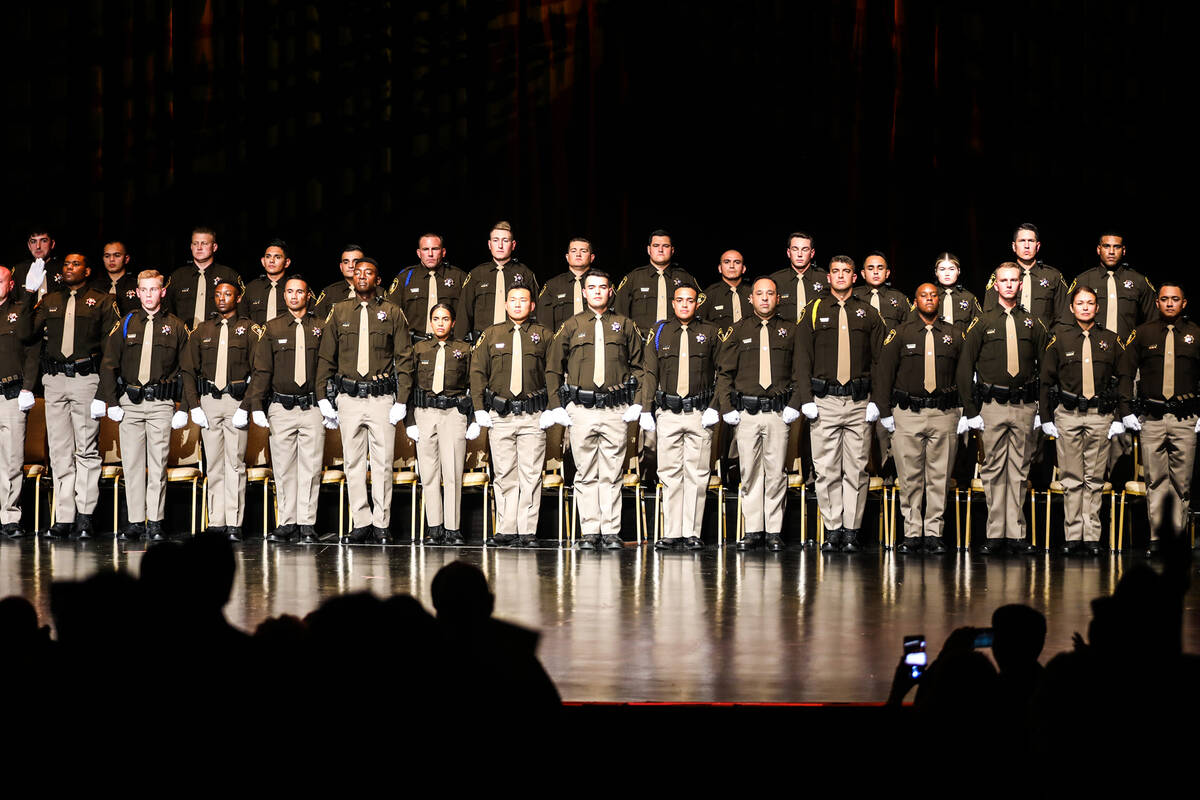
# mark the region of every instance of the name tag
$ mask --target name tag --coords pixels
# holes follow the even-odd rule
[[[415,287],[417,288],[410,288],[410,293],[419,293],[420,291],[420,287]]]
[[[202,343],[210,343],[213,341],[211,337],[210,338],[206,338],[202,339]]]
[[[742,340],[742,343],[746,344],[751,343],[752,343],[753,340],[751,338],[747,338]]]
[[[651,289],[648,287],[642,287],[641,286],[640,291],[644,293],[648,293]]]
[[[128,339],[133,339],[137,338],[137,334],[135,333],[129,333],[127,336]]]
[[[287,344],[289,340],[287,339],[279,339],[277,340],[278,344]]]
[[[495,345],[496,349],[504,349],[507,343],[499,342]]]
[[[1067,358],[1068,357],[1072,357],[1076,354],[1075,353],[1074,351],[1070,351],[1065,354]]]
[[[722,310],[726,307],[723,305],[714,305],[714,309],[717,310]]]
[[[831,320],[830,319],[829,317],[820,317],[819,322],[823,323],[827,323]]]
[[[662,345],[661,349],[665,351],[670,349],[670,345],[665,344],[663,345]]]
[[[556,295],[557,299],[563,299],[567,296],[566,295],[564,292],[563,294],[558,294],[557,297]]]
[[[987,330],[986,331],[986,335],[990,335],[995,334],[996,330],[997,329],[989,329]]]
[[[488,288],[489,284],[490,283],[481,283],[479,284],[480,288]]]
[[[427,360],[422,360],[419,362],[423,365],[428,365],[430,362]]]
[[[342,324],[341,322],[341,327],[349,328],[352,325],[348,322],[343,322]]]
[[[589,337],[587,333],[581,333],[579,334],[578,334],[577,338],[581,339],[585,339]]]
[[[916,349],[917,345],[914,343],[909,343],[905,345],[908,349],[913,350],[911,349]]]

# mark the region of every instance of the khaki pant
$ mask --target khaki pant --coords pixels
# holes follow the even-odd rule
[[[171,432],[171,420],[175,410],[174,402],[166,400],[145,401],[141,403],[134,403],[126,399],[121,404],[125,416],[119,426],[119,436],[125,483],[125,493],[128,510],[128,519],[131,524],[149,521],[161,522],[164,517],[167,461]]]
[[[984,402],[981,410],[984,426],[981,436],[985,452],[980,474],[988,510],[987,539],[1009,538],[1024,539],[1026,524],[1023,509],[1025,483],[1031,461],[1031,443],[1034,439],[1029,435],[1037,409],[1035,403],[1004,404],[992,402]]]
[[[1102,489],[1109,458],[1110,443],[1106,435],[1113,420],[1111,415],[1102,415],[1095,411],[1084,413],[1060,408],[1055,412],[1054,421],[1058,431],[1056,442],[1059,480],[1063,488],[1065,541],[1099,542],[1101,535],[1100,511],[1103,500]]]
[[[19,410],[16,397],[11,400],[0,398],[0,524],[20,523],[21,519],[20,501],[24,458],[24,449],[26,422],[26,413]]]
[[[1152,539],[1157,539],[1159,528],[1171,523],[1177,533],[1185,529],[1190,503],[1190,487],[1196,447],[1195,417],[1180,419],[1169,413],[1160,420],[1144,418],[1140,437],[1143,462],[1147,486],[1147,503]],[[1172,505],[1170,518],[1166,514],[1168,497]]]
[[[658,476],[663,486],[664,538],[700,537],[711,466],[712,429],[701,426],[703,411],[680,413],[663,410],[657,416]]]
[[[573,486],[582,535],[621,535],[621,499],[623,468],[627,448],[626,444],[627,424],[621,419],[627,408],[623,405],[612,408],[589,408],[571,402],[566,408],[573,423],[569,428],[570,443],[576,466],[576,473]]]
[[[200,429],[205,459],[209,527],[241,527],[244,518],[246,478],[245,456],[247,431],[234,428],[232,424],[233,415],[238,410],[239,402],[226,394],[216,400],[209,395],[201,395],[200,404],[209,424],[208,429]]]
[[[278,403],[272,403],[268,410],[270,451],[277,498],[277,525],[315,525],[324,449],[325,433],[321,413],[315,405],[306,411],[296,407],[289,411]]]
[[[812,435],[811,442],[815,475],[815,492],[826,529],[856,530],[860,528],[866,502],[868,483],[866,470],[870,449],[868,424],[865,420],[867,400],[856,401],[848,397],[828,396],[814,399],[819,411],[819,417],[812,422]]]
[[[489,433],[496,515],[495,531],[497,535],[536,535],[540,515],[542,480],[545,458],[546,434],[539,426],[539,413],[492,415],[493,425]]]
[[[740,413],[740,423],[734,428],[739,454],[740,483],[739,490],[746,533],[782,534],[784,504],[787,486],[785,467],[788,426],[784,424],[779,412],[762,412],[751,414],[744,411]]]
[[[444,525],[446,530],[460,530],[461,487],[466,449],[465,433],[467,425],[466,417],[457,409],[416,408],[414,414],[420,437],[416,445],[418,470],[421,481],[427,524],[431,526]]]
[[[99,421],[90,417],[90,406],[95,397],[99,382],[99,375],[67,377],[61,374],[43,378],[49,456],[55,494],[55,523],[72,523],[77,513],[93,514],[99,496],[99,480],[102,461],[98,446]]]
[[[364,398],[341,395],[338,399],[339,426],[341,431],[348,497],[354,528],[372,526],[388,529],[390,520],[395,434],[395,427],[388,422],[390,409],[395,401],[392,395]],[[368,454],[372,476],[369,505],[367,483]]]
[[[955,460],[958,443],[956,428],[962,412],[957,409],[923,409],[915,411],[896,408],[894,414],[896,433],[890,438],[895,458],[901,507],[905,523],[904,536],[909,537],[939,537],[943,535],[943,523],[950,474]]]

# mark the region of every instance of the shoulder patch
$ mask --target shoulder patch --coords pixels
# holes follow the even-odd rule
[[[720,341],[724,342],[728,340],[732,334],[733,330],[732,325],[728,328],[724,329],[718,329],[718,333],[717,335]]]
[[[116,333],[118,329],[120,329],[122,325],[122,321],[118,320],[113,326],[108,335],[111,336]]]
[[[473,274],[474,270],[473,272],[467,274],[465,278],[462,281],[461,288],[465,289],[472,279]]]
[[[697,299],[697,307],[701,306],[705,303],[706,299],[706,294],[703,292],[699,292]]]
[[[1052,334],[1048,341],[1045,349],[1048,351],[1053,347],[1057,340],[1057,336]]]
[[[979,316],[975,316],[971,321],[967,329],[968,332],[974,328],[978,324],[979,320]]]
[[[1073,291],[1075,288],[1077,284],[1077,279],[1073,279],[1068,288],[1068,291]]]
[[[265,327],[261,325],[257,324],[251,324],[251,331],[255,334],[257,338],[261,339],[265,331]]]
[[[488,331],[484,330],[476,340],[472,346],[472,350],[479,348],[487,339],[487,335]]]
[[[316,304],[319,304],[324,300],[325,296],[325,291],[322,291],[316,300]]]
[[[554,333],[554,338],[557,338],[567,324],[565,320]]]
[[[390,285],[388,292],[390,294],[394,294],[398,290],[400,283],[400,277],[396,276]]]
[[[324,324],[328,325],[332,318],[334,313],[334,309],[332,307],[325,318]]]
[[[625,275],[620,282],[616,290],[619,291],[623,288],[626,283],[628,279],[628,275]]]
[[[886,347],[896,336],[896,329],[891,329],[886,336],[883,343]]]
[[[985,291],[991,290],[995,284],[995,273],[992,273],[987,282],[985,287]]]
[[[1128,347],[1130,343],[1132,343],[1136,337],[1137,332],[1136,329],[1132,330],[1129,336],[1125,342],[1125,347]]]

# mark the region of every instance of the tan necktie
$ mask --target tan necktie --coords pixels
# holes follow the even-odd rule
[[[74,352],[76,298],[77,290],[72,289],[66,306],[62,333],[61,350],[64,357],[70,357]]]
[[[228,382],[228,347],[229,341],[228,320],[223,318],[220,324],[220,331],[214,381],[217,388],[223,390]]]
[[[430,271],[428,278],[428,292],[427,307],[425,315],[425,332],[428,334],[432,333],[431,314],[434,307],[438,302],[437,285],[437,275],[435,271]]]
[[[118,293],[118,279],[110,279],[110,289],[108,293],[114,295]]]
[[[667,319],[667,289],[665,276],[663,272],[659,272],[658,278],[656,312],[655,322]]]
[[[845,308],[844,301],[839,301],[837,367],[837,383],[844,385],[849,382],[851,377],[850,366],[850,341],[848,325],[848,316]]]
[[[871,291],[871,296],[870,305],[877,311],[881,310],[879,297],[879,293],[878,289],[872,288]]]
[[[435,359],[433,380],[432,381],[432,393],[437,394],[442,392],[444,388],[445,368],[445,342],[438,341],[438,351]]]
[[[925,352],[924,359],[924,387],[927,393],[931,395],[936,391],[937,385],[936,381],[935,352],[934,353],[935,343],[932,325],[925,325],[926,331],[924,345]]]
[[[151,374],[151,359],[153,347],[154,329],[154,314],[149,314],[145,324],[141,346],[138,375],[138,381],[141,386],[149,382]]]
[[[597,315],[594,327],[594,349],[593,382],[595,389],[602,389],[605,384],[605,357],[604,334],[602,318]]]
[[[205,272],[201,272],[197,285],[195,300],[193,320],[193,329],[206,319],[205,310],[207,286],[207,277]]]
[[[514,324],[513,339],[511,349],[511,367],[509,389],[513,398],[520,397],[522,390],[523,358],[523,346],[519,324]]]
[[[1005,310],[1006,320],[1005,326],[1006,338],[1006,365],[1007,371],[1010,376],[1016,376],[1019,371],[1019,364],[1018,347],[1015,321],[1010,310]]]
[[[742,318],[741,299],[737,287],[732,287],[731,292],[732,295],[731,300],[732,318],[734,323],[740,322]]]
[[[1174,325],[1168,325],[1164,348],[1162,398],[1169,401],[1175,394],[1175,342]]]
[[[1095,396],[1094,369],[1092,358],[1093,354],[1089,331],[1083,331],[1082,365],[1082,393],[1084,397],[1089,399]]]
[[[296,319],[296,348],[294,370],[294,381],[296,385],[302,389],[307,382],[306,369],[305,338],[304,321],[301,317]]]
[[[1118,306],[1117,287],[1114,272],[1108,270],[1107,287],[1105,327],[1110,331],[1117,332]]]
[[[772,374],[770,354],[770,339],[767,327],[769,322],[764,319],[761,323],[759,342],[759,384],[765,390],[771,386],[772,382]]]
[[[495,290],[493,316],[493,324],[503,323],[506,317],[505,298],[505,283],[504,278],[503,265],[498,265],[495,283]]]
[[[807,300],[806,291],[802,275],[797,275],[796,284],[797,282],[796,293],[796,317],[795,322],[799,323],[803,315]]]
[[[365,378],[369,372],[369,319],[368,306],[367,302],[360,302],[357,361],[356,368],[359,375]]]
[[[1023,274],[1021,296],[1021,305],[1027,312],[1031,312],[1032,294],[1032,278],[1030,269],[1024,269]]]
[[[679,344],[677,394],[681,397],[689,396],[690,390],[689,347],[689,335],[687,325],[683,325]]]
[[[581,288],[582,284],[582,279],[576,277],[574,281],[573,296],[573,313],[576,314],[582,313],[584,309],[583,297]]]
[[[266,320],[268,321],[277,317],[277,307],[276,290],[277,282],[272,281],[269,286],[266,311]]]
[[[945,322],[952,324],[954,323],[952,292],[951,288],[946,288],[944,292],[942,313],[942,317]]]

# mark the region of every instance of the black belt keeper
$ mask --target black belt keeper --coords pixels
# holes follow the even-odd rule
[[[315,393],[301,394],[297,395],[285,394],[274,392],[270,402],[279,403],[284,409],[289,411],[296,407],[306,411],[316,405]]]
[[[548,407],[548,396],[545,389],[539,391],[525,399],[518,399],[508,400],[497,395],[490,390],[484,389],[484,401],[485,409],[502,417],[513,414],[537,413],[544,410]]]
[[[1160,420],[1168,414],[1173,415],[1180,419],[1185,419],[1197,415],[1198,408],[1200,408],[1200,398],[1193,394],[1188,394],[1161,401],[1144,398],[1140,398],[1134,402],[1134,412],[1155,420]]]
[[[442,410],[451,409],[457,409],[466,416],[470,416],[472,405],[469,395],[449,395],[435,394],[418,387],[413,388],[411,401],[416,408],[430,408]]]
[[[0,392],[6,400],[11,400],[17,397],[22,390],[23,380],[20,376],[14,376],[0,380]]]
[[[101,356],[94,355],[71,361],[59,361],[42,357],[41,364],[43,374],[54,376],[61,374],[69,377],[94,375],[98,370]]]
[[[248,381],[244,380],[240,381],[235,381],[228,383],[225,390],[219,389],[215,383],[202,378],[197,380],[199,393],[203,395],[209,395],[215,399],[220,399],[223,395],[228,394],[234,399],[239,401],[244,398]]]
[[[907,411],[916,411],[928,409],[945,410],[960,407],[961,403],[956,389],[951,388],[929,396],[917,396],[901,390],[893,390],[891,400],[892,405]]]
[[[988,402],[994,402],[1004,404],[1015,404],[1025,402],[1036,402],[1038,395],[1038,382],[1032,382],[1020,387],[1013,388],[994,384],[980,383],[975,384],[974,393],[977,403]]]
[[[627,383],[618,389],[602,391],[594,390],[585,390],[565,383],[559,390],[560,399],[564,405],[571,402],[590,408],[596,407],[607,408],[628,404],[632,402],[636,394],[637,382],[631,378]]]
[[[707,391],[687,396],[686,397],[657,391],[654,399],[655,407],[675,413],[684,413],[707,410],[714,393],[711,389]]]
[[[791,394],[791,390],[774,396],[749,396],[735,391],[731,393],[731,399],[734,409],[752,414],[763,412],[775,412],[782,411],[786,406],[787,400]]]
[[[395,378],[390,376],[378,378],[368,381],[358,381],[345,377],[339,376],[332,379],[337,393],[359,398],[375,397],[394,393],[396,388]]]
[[[843,385],[826,379],[813,378],[811,382],[812,390],[815,397],[836,396],[850,396],[853,400],[860,401],[868,398],[871,388],[871,382],[869,377],[856,378]]]

